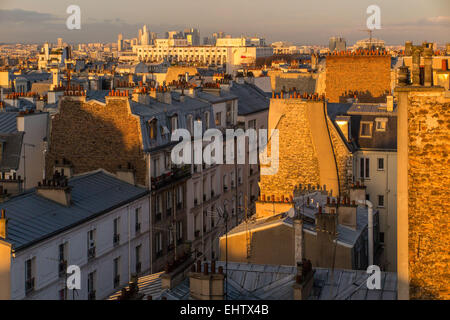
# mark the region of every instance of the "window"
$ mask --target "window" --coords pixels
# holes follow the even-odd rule
[[[189,134],[193,135],[193,117],[192,115],[188,115],[187,118],[186,123],[187,121],[187,130],[191,133]]]
[[[32,258],[25,261],[25,291],[27,295],[34,291],[35,283],[35,258]]]
[[[385,118],[377,118],[375,119],[376,123],[376,131],[386,131],[387,121],[389,119]]]
[[[210,114],[209,112],[205,112],[204,117],[205,115],[205,123],[206,121],[205,128],[208,129],[209,129],[210,125]]]
[[[384,195],[378,195],[378,207],[384,207]]]
[[[94,258],[95,256],[95,229],[91,229],[93,230],[88,231],[87,236],[87,243],[88,255],[88,259]]]
[[[120,257],[118,257],[113,260],[113,282],[114,288],[118,287],[120,283]]]
[[[183,186],[178,186],[176,194],[176,197],[177,209],[182,209],[183,205]]]
[[[155,236],[155,251],[157,256],[160,256],[162,253],[162,234],[161,232],[157,232]]]
[[[114,231],[113,239],[113,243],[114,245],[118,245],[120,241],[120,218],[117,218],[113,220],[113,233]]]
[[[59,263],[58,265],[59,277],[61,277],[65,275],[66,274],[67,266],[67,243],[64,243],[59,245],[58,252]]]
[[[88,291],[88,300],[95,300],[96,291],[95,288],[96,272],[94,271],[88,274],[88,285],[87,283]]]
[[[174,116],[172,116],[170,120],[171,120],[171,129],[173,133],[178,127],[178,118],[175,114]]]
[[[139,274],[141,271],[141,247],[143,246],[139,245],[137,247],[136,245],[135,252],[136,261],[135,270],[136,274]]]
[[[256,119],[252,120],[251,119],[248,123],[248,128],[251,129],[249,128],[253,129],[256,129]]]
[[[152,171],[152,177],[158,177],[159,173],[159,160],[158,158],[154,158],[153,160]]]
[[[378,158],[378,170],[384,170],[384,158]]]
[[[157,131],[157,121],[156,119],[149,121],[149,133],[150,139],[154,140],[156,139]]]
[[[165,166],[166,170],[170,170],[171,168],[171,156],[170,154],[166,154],[165,157]]]
[[[171,209],[172,207],[172,203],[173,199],[172,197],[172,193],[169,189],[169,191],[167,191],[166,196],[166,207],[167,209]]]
[[[368,158],[360,158],[360,178],[366,179],[370,178],[370,159]]]
[[[176,235],[177,241],[178,241],[182,240],[182,236],[183,232],[182,227],[183,229],[183,225],[182,221],[177,221],[176,226]]]
[[[360,137],[372,138],[372,122],[361,122],[360,127]]]
[[[140,232],[141,228],[141,209],[140,207],[135,209],[135,231],[136,233]]]
[[[380,232],[380,242],[382,243],[386,242],[384,240],[385,236],[384,232]]]
[[[219,127],[220,125],[221,127],[221,112],[217,112],[215,116],[215,125]]]
[[[226,121],[227,125],[231,125],[233,121],[232,120],[232,102],[228,101],[226,104]]]

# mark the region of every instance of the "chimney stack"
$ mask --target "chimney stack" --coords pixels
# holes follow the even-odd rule
[[[296,281],[293,286],[294,296],[294,300],[307,300],[310,295],[313,288],[314,280],[314,275],[315,271],[312,269],[312,265],[310,260],[303,259],[302,261],[297,262],[297,270]]]
[[[433,51],[431,47],[431,44],[426,44],[426,45],[423,52],[424,60],[424,86],[432,86],[432,61]]]
[[[304,258],[304,239],[303,222],[302,218],[298,216],[295,216],[297,217],[293,220],[294,234],[294,248],[295,260],[294,262],[302,261]]]
[[[225,278],[223,272],[223,268],[219,266],[218,273],[216,273],[211,268],[211,272],[209,272],[208,267],[208,263],[204,263],[203,272],[202,271],[201,264],[198,260],[197,265],[196,272],[189,272],[190,294],[193,299],[202,300],[224,300],[224,284]],[[215,263],[211,265],[215,267]]]
[[[38,183],[38,185],[36,189],[36,193],[41,196],[65,206],[71,206],[71,191],[72,187],[68,186],[67,178],[61,177],[58,171],[54,175],[53,180],[44,180]]]

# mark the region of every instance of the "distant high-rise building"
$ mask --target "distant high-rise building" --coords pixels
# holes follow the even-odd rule
[[[331,37],[329,40],[329,49],[331,52],[336,50],[337,51],[346,51],[346,42],[344,38],[340,37]]]
[[[57,45],[58,47],[62,47],[63,45],[63,39],[62,38],[58,38],[57,41]]]
[[[184,37],[187,39],[188,43],[188,44],[193,45],[195,46],[200,45],[200,34],[198,29],[192,28],[190,29],[185,29],[184,32]]]
[[[123,50],[123,36],[124,35],[120,34],[118,36],[118,41],[117,46],[118,44],[118,50],[119,52]]]

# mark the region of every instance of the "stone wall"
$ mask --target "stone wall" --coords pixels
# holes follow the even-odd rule
[[[313,94],[315,91],[318,74],[302,73],[287,73],[280,71],[269,71],[268,74],[271,80],[271,84],[272,90],[278,92],[282,90],[288,90],[295,87],[298,92],[305,92]]]
[[[347,172],[351,167],[352,162],[347,160],[352,156],[332,123],[327,116],[328,126],[327,130],[324,116],[323,101],[312,101],[291,98],[293,99],[272,99],[269,112],[269,130],[274,128],[279,130],[279,159],[278,172],[273,175],[261,175],[260,184],[261,195],[280,197],[288,197],[293,194],[294,187],[299,184],[305,185],[310,184],[314,186],[326,184],[328,190],[333,190],[333,196],[338,194],[338,183],[337,174],[338,172],[341,186],[341,193],[345,193],[347,189]],[[268,152],[271,156],[271,143],[269,143]],[[334,155],[339,166],[337,171]],[[328,134],[329,128],[331,141]]]
[[[409,259],[410,293],[410,299],[450,299],[450,235],[449,231],[450,221],[450,160],[449,156],[450,150],[449,142],[450,130],[450,98],[444,98],[444,93],[426,92],[411,92],[408,96],[408,167],[408,216],[409,228],[408,237]]]
[[[51,132],[49,150],[46,156],[46,172],[48,178],[52,174],[55,160],[61,162],[63,158],[69,160],[73,165],[74,174],[86,172],[102,168],[115,174],[120,164],[124,169],[129,162],[136,170],[136,180],[138,184],[146,185],[146,167],[144,155],[142,148],[139,118],[131,114],[128,98],[107,98],[107,104],[103,105],[93,101],[88,103],[81,101],[74,101],[66,98],[61,101],[59,113],[55,115],[51,122]]]
[[[347,98],[352,97],[356,94],[360,102],[371,102],[375,103],[382,102],[386,102],[385,98],[390,89],[391,76],[390,74],[391,56],[383,56],[351,55],[337,56],[331,55],[326,57],[326,96],[329,101],[334,103],[345,102]]]

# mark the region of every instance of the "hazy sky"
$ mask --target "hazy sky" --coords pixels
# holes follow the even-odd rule
[[[443,44],[450,41],[450,0],[256,0],[228,0],[224,1],[210,0],[172,0],[166,1],[137,0],[0,0],[0,42],[56,42],[56,37],[63,37],[66,42],[114,42],[121,31],[125,38],[137,37],[138,28],[147,23],[149,30],[161,34],[168,30],[180,30],[186,27],[200,28],[201,38],[220,30],[236,36],[243,35],[265,37],[268,42],[283,40],[301,44],[318,44],[327,45],[329,36],[342,35],[351,46],[357,39],[367,38],[366,25],[366,10],[369,5],[376,4],[381,8],[381,30],[375,31],[374,37],[383,39],[389,44],[403,44],[406,39],[420,42],[426,40]],[[65,9],[72,4],[80,5],[81,11],[81,30],[68,30],[65,23],[68,16]]]

